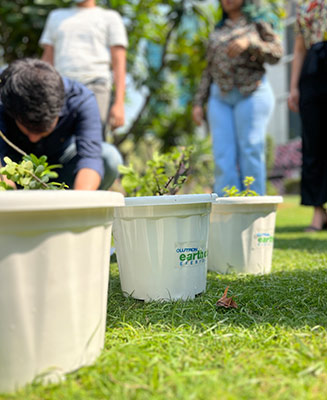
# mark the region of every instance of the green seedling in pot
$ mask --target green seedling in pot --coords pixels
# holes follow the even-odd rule
[[[245,190],[241,191],[240,191],[234,186],[233,185],[230,189],[228,186],[223,189],[224,193],[225,192],[224,196],[228,197],[243,196],[258,196],[258,193],[257,193],[250,188],[253,183],[256,180],[252,177],[247,176],[243,181],[244,187],[245,185]]]

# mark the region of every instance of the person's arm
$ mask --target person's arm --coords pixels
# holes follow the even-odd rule
[[[249,34],[248,38],[249,42],[248,50],[251,55],[254,59],[259,61],[263,63],[276,64],[281,58],[283,54],[283,48],[281,40],[279,36],[274,31],[270,24],[263,22],[257,22],[256,25],[258,34]]]
[[[81,168],[83,169],[79,170],[75,178],[74,185],[74,190],[97,190],[99,187],[101,182],[101,178],[99,174],[99,173],[92,169],[88,168]]]
[[[208,97],[211,83],[212,81],[211,75],[209,71],[209,65],[208,65],[203,72],[197,93],[196,94],[193,103],[192,116],[194,121],[196,125],[200,126],[202,123],[204,116],[204,112],[203,105],[206,101]]]
[[[49,63],[54,66],[54,54],[55,32],[57,31],[57,27],[54,22],[56,18],[53,18],[57,11],[51,11],[48,16],[43,30],[41,36],[39,40],[39,44],[43,51],[41,58],[41,60]]]
[[[43,53],[41,57],[41,60],[49,63],[52,65],[54,65],[54,48],[52,45],[44,44],[42,45],[43,49]]]
[[[288,105],[291,111],[295,112],[299,112],[299,96],[300,98],[299,89],[299,81],[302,68],[307,52],[304,39],[302,35],[298,34],[296,37],[294,47],[294,54],[292,63],[291,76],[290,89],[290,93],[288,99]]]
[[[0,137],[0,168],[4,167],[5,166],[4,157],[7,155],[8,151],[8,146],[5,142],[3,138],[4,137]],[[1,136],[6,136],[5,134],[7,130],[6,129],[4,121],[4,109],[3,105],[0,105],[0,130]],[[7,178],[7,176],[3,175],[0,174],[0,180],[5,182],[7,185],[12,186],[15,190],[16,188],[16,184],[12,181]]]
[[[115,97],[114,102],[110,110],[109,117],[109,121],[110,126],[114,129],[118,127],[123,126],[125,121],[124,112],[125,85],[126,77],[126,51],[125,47],[121,46],[113,46],[110,48],[111,54],[111,58],[115,91]]]
[[[77,101],[78,107],[74,108],[74,104],[70,104],[71,112],[76,114],[74,126],[74,133],[78,160],[76,166],[76,171],[77,171],[74,182],[73,189],[78,190],[95,190],[99,188],[104,172],[104,167],[102,157],[102,129],[99,111],[94,94],[88,92],[83,94],[85,97],[81,104],[80,99]]]

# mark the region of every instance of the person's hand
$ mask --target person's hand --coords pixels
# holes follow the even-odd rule
[[[299,101],[300,95],[298,87],[293,89],[291,89],[288,99],[288,106],[290,110],[294,112],[298,112],[299,110]]]
[[[97,190],[99,187],[101,183],[101,178],[98,172],[90,168],[81,168],[77,173],[74,182],[74,190]]]
[[[5,175],[0,175],[0,180],[5,182],[6,184],[10,186],[14,189],[16,190],[17,188],[16,183],[15,183],[7,178]]]
[[[246,37],[241,37],[239,38],[238,38],[229,43],[226,50],[227,54],[230,58],[234,58],[238,56],[243,52],[249,48],[250,42],[248,38]]]
[[[115,129],[124,125],[125,120],[124,113],[124,104],[116,103],[114,103],[111,108],[110,110],[109,117],[109,124],[111,128],[111,129]]]
[[[194,121],[196,125],[200,126],[203,120],[203,115],[204,115],[202,106],[197,105],[193,107],[192,113],[193,121]]]

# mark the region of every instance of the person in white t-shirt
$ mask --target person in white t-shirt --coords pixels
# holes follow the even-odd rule
[[[39,42],[43,49],[42,60],[48,62],[53,65],[61,75],[80,82],[93,91],[97,99],[104,131],[107,124],[113,129],[124,125],[124,104],[126,69],[126,50],[128,43],[126,31],[121,17],[117,11],[97,7],[95,0],[74,0],[77,6],[54,10],[49,15]],[[109,112],[112,83],[111,69],[113,73],[113,82],[115,89],[115,97]]]

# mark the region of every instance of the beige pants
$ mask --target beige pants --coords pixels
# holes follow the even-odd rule
[[[103,137],[107,136],[105,135],[108,129],[108,122],[109,110],[111,94],[111,90],[108,86],[108,85],[104,83],[99,81],[100,82],[89,83],[84,86],[86,86],[91,90],[94,92],[98,104],[103,130]]]

